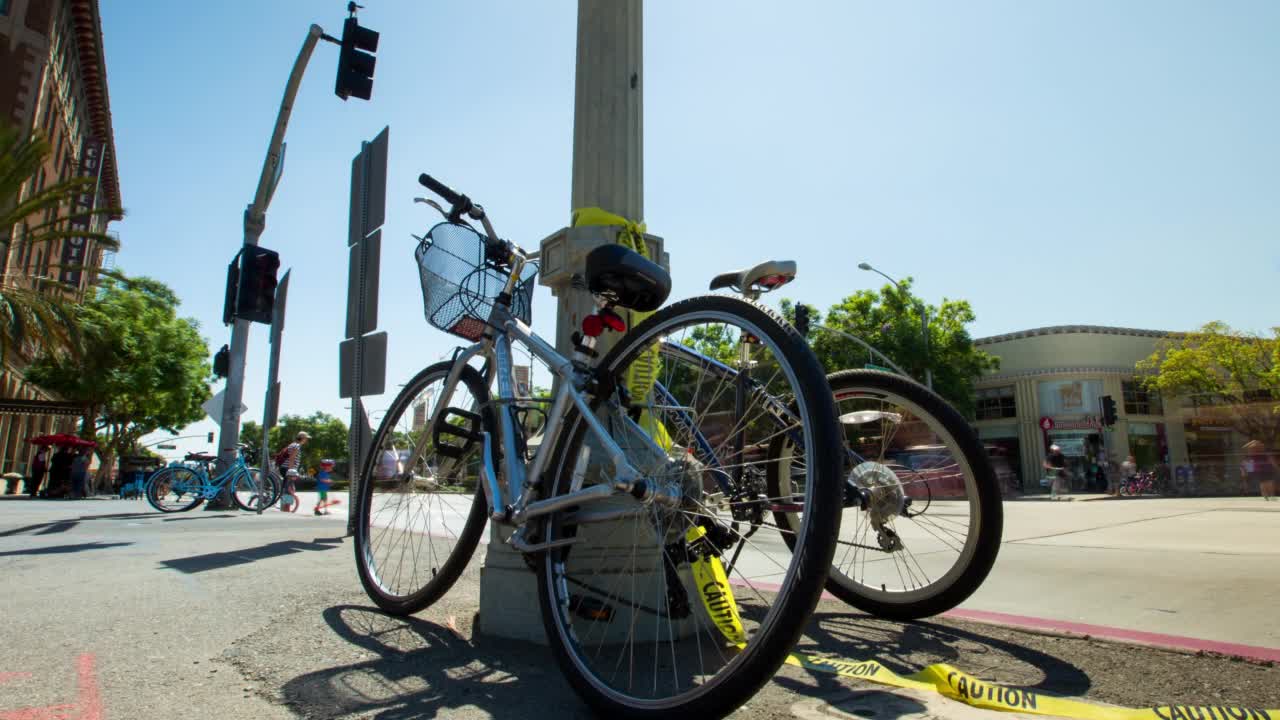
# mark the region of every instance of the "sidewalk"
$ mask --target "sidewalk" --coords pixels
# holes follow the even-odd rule
[[[411,619],[390,618],[374,610],[362,592],[347,585],[334,593],[315,591],[290,597],[289,604],[298,609],[288,633],[253,633],[236,642],[221,658],[255,681],[262,698],[289,707],[301,717],[354,719],[367,717],[532,718],[591,717],[566,684],[546,647],[477,635],[473,630],[479,590],[476,562],[442,601]],[[989,681],[1047,694],[1133,707],[1161,704],[1238,704],[1262,707],[1274,705],[1280,673],[1272,664],[1154,649],[952,619],[906,624],[874,619],[833,600],[821,602],[796,651],[857,661],[876,660],[903,676],[940,661]],[[918,694],[786,665],[735,718],[852,718],[871,710],[892,716],[905,708],[937,718],[1018,717],[968,708],[936,695]]]

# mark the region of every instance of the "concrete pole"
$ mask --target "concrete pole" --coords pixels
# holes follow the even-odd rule
[[[596,206],[638,221],[643,216],[642,0],[579,0],[578,19],[571,209]]]
[[[266,211],[282,170],[284,137],[298,89],[307,64],[317,43],[324,32],[318,25],[312,24],[309,30],[291,72],[280,107],[254,197],[244,213],[244,245],[257,245],[265,226]],[[220,472],[234,463],[239,442],[240,414],[243,394],[245,365],[250,322],[235,318],[229,352],[228,373],[220,429],[217,467]],[[232,509],[229,485],[226,490],[206,506],[210,510]]]
[[[643,221],[642,0],[579,0],[578,11],[571,209],[599,207],[637,222]],[[530,573],[521,556],[504,543],[510,531],[493,526],[481,579],[480,633],[545,643],[535,585],[535,575]],[[571,274],[582,272],[584,255],[596,246],[615,241],[617,228],[564,228],[543,241],[542,283],[550,285],[557,298],[557,349],[566,356],[572,353],[571,333],[579,328],[583,316],[595,310],[590,294],[569,288]],[[648,237],[656,261],[665,261],[660,238]],[[597,347],[602,356],[607,350],[608,332]]]

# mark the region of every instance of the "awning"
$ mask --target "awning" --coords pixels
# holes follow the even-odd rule
[[[7,398],[0,398],[0,414],[37,415],[46,415],[79,417],[84,416],[85,407],[72,403],[52,401],[30,400]]]

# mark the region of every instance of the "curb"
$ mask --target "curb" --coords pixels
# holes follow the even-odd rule
[[[999,626],[1010,629],[1065,638],[1103,641],[1195,655],[1208,655],[1232,658],[1269,666],[1280,664],[1280,649],[1209,640],[1105,626],[987,611],[957,609],[944,613],[941,617]]]

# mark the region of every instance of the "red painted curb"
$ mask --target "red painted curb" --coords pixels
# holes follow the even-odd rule
[[[1016,628],[1045,630],[1067,634],[1084,635],[1096,638],[1167,649],[1198,652],[1202,651],[1262,661],[1280,662],[1280,649],[1246,645],[1082,623],[980,610],[957,609],[942,614],[943,617]],[[752,586],[767,590],[776,591],[781,587],[777,583],[760,582],[749,583],[737,577],[730,579],[730,584],[736,586]],[[837,600],[825,590],[820,597],[824,600]]]
[[[1193,651],[1201,651],[1265,661],[1280,662],[1280,649],[1262,647],[1216,641],[1083,623],[977,610],[958,609],[944,613],[943,617],[953,618],[1003,626],[1047,630],[1131,643],[1160,648]]]

